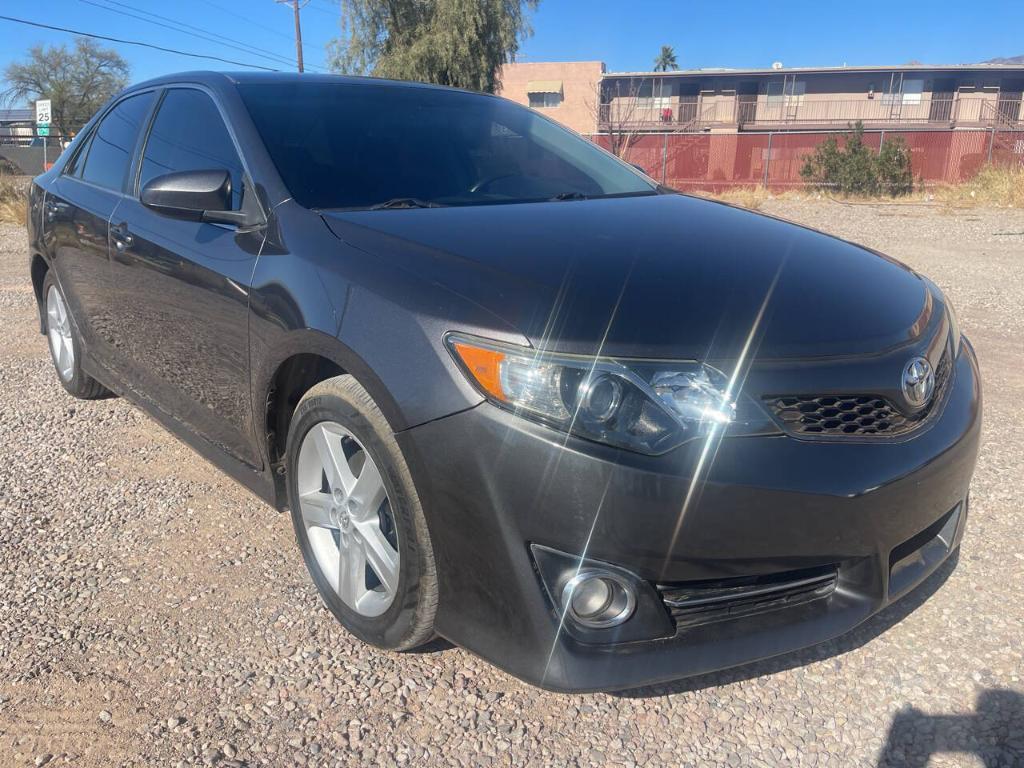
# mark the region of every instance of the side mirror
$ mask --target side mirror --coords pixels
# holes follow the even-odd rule
[[[199,170],[169,173],[151,179],[141,190],[140,199],[143,205],[159,214],[188,220],[232,224],[243,226],[250,224],[250,215],[243,211],[231,211],[232,195],[232,182],[230,173],[226,170]]]

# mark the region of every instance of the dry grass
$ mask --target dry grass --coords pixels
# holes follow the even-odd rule
[[[791,199],[823,199],[827,196],[823,193],[804,190],[799,188],[790,190],[773,192],[761,186],[747,186],[728,189],[720,192],[713,192],[684,190],[691,194],[723,202],[752,210],[759,210],[768,200]]]
[[[914,204],[936,204],[954,208],[973,207],[1024,208],[1024,166],[984,166],[971,180],[960,184],[937,184],[917,189],[908,196],[896,198],[883,197],[877,198],[859,198],[851,200],[869,200],[873,202],[884,202]]]
[[[13,177],[0,175],[0,223],[24,224],[27,216],[26,201],[26,182],[24,177]]]
[[[887,196],[863,197],[851,197],[839,196],[826,191],[796,190],[781,192],[770,192],[762,186],[738,187],[715,193],[700,191],[692,192],[698,195],[754,210],[759,209],[766,201],[774,199],[831,199],[846,203],[887,204],[937,204],[952,207],[973,207],[977,206],[996,207],[1024,208],[1024,166],[1006,167],[986,166],[970,181],[955,185],[936,185],[917,190],[910,195],[894,198]]]
[[[753,210],[757,210],[768,200],[776,196],[771,193],[765,188],[761,186],[750,186],[748,187],[738,187],[716,193],[701,191],[694,191],[693,194]]]
[[[1006,167],[986,166],[970,181],[957,185],[943,185],[930,190],[930,194],[935,200],[955,206],[984,206],[1024,208],[1024,166]]]

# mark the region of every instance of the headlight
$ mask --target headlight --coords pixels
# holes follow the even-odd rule
[[[736,398],[730,394],[727,377],[715,368],[699,363],[651,363],[551,354],[527,348],[451,333],[445,341],[471,382],[490,400],[521,415],[530,417],[585,438],[649,454],[660,454],[719,425],[731,424],[736,414]]]

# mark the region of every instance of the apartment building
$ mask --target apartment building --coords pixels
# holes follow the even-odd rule
[[[943,66],[922,65],[803,68],[787,68],[778,63],[767,69],[707,69],[664,72],[607,72],[602,62],[517,62],[503,67],[501,95],[537,109],[583,134],[627,130],[646,133],[777,131],[843,129],[859,119],[869,129],[944,130],[987,127],[1010,129],[1021,127],[1023,119],[1024,66],[990,64]]]

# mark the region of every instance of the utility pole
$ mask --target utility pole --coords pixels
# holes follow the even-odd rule
[[[300,5],[299,0],[275,0],[279,3],[284,3],[292,6],[294,17],[297,68],[299,73],[304,72],[303,55],[301,31],[300,18],[300,8],[307,4],[308,0]]]

